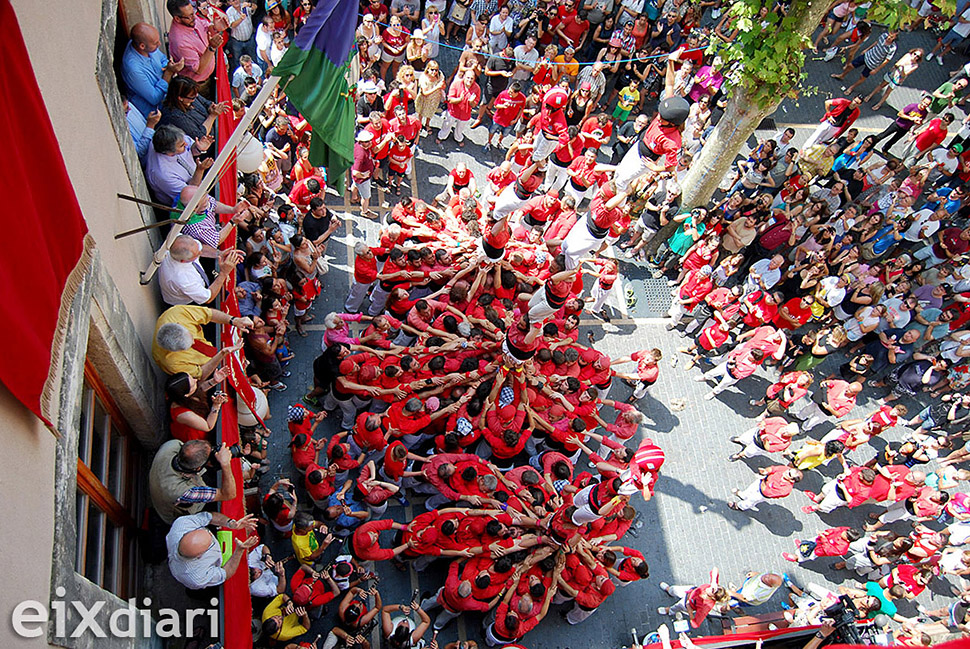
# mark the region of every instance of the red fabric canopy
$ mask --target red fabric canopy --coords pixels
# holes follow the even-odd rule
[[[0,312],[9,344],[0,356],[0,380],[12,394],[50,427],[53,416],[51,383],[59,376],[68,309],[90,263],[93,246],[41,94],[39,90],[15,14],[9,0],[0,0],[0,57],[7,63],[0,79],[0,138],[4,143],[4,155],[0,157],[0,180],[3,184],[9,236],[0,238]]]

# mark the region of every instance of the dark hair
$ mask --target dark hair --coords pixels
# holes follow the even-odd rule
[[[185,6],[191,4],[189,0],[167,0],[166,5],[167,10],[172,17],[174,17],[181,14],[181,9]]]
[[[152,140],[153,147],[156,152],[162,154],[174,153],[177,143],[185,138],[185,133],[179,128],[170,124],[164,124],[156,127]]]
[[[181,109],[178,103],[178,99],[187,97],[194,92],[197,96],[199,92],[199,86],[195,81],[187,77],[177,76],[170,81],[167,93],[163,103],[164,107]]]

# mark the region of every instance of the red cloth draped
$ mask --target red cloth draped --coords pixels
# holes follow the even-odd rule
[[[0,356],[0,380],[18,400],[50,426],[53,411],[48,380],[57,378],[60,372],[60,351],[67,330],[65,322],[61,322],[89,265],[91,245],[83,215],[79,206],[42,96],[38,86],[13,8],[8,0],[0,0],[0,55],[7,64],[0,78],[0,137],[4,143],[4,155],[0,157],[0,177],[5,188],[5,213],[11,228],[6,237],[0,238],[0,286],[3,290],[0,311],[9,345]]]
[[[252,615],[252,602],[249,587],[249,572],[245,562],[223,586],[223,644],[234,649],[251,649],[253,642],[250,622]],[[253,391],[239,363],[240,351],[229,356],[230,383],[247,404],[252,404],[254,400]],[[230,446],[240,442],[235,400],[231,400],[222,408],[221,421],[222,442]],[[238,487],[236,499],[222,503],[222,513],[232,518],[241,519],[246,513],[243,493],[240,460],[232,460],[232,470]],[[231,205],[236,203],[236,159],[232,157],[225,167],[218,188],[219,201]],[[217,55],[216,82],[217,101],[222,102],[231,100],[225,57],[221,47]],[[234,293],[235,275],[231,273],[225,285],[222,303],[222,310],[235,316],[239,315],[238,304]],[[218,117],[218,146],[220,151],[232,133],[235,125],[231,110]],[[222,326],[222,347],[234,346],[234,328]],[[237,245],[234,231],[223,242],[222,249],[232,249]],[[247,535],[238,531],[233,533],[235,537],[242,539]]]

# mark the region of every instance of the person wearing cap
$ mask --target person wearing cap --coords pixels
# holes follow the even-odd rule
[[[923,164],[929,168],[929,172],[926,177],[926,184],[933,186],[943,184],[953,177],[959,167],[960,157],[964,150],[962,144],[953,144],[946,148],[940,146],[932,150],[926,157]]]
[[[357,88],[359,95],[356,104],[357,124],[361,127],[369,123],[371,113],[376,111],[382,113],[384,112],[384,104],[377,83],[371,80],[363,80],[359,82]]]
[[[406,61],[414,70],[417,73],[423,72],[429,60],[433,58],[432,47],[427,40],[425,33],[422,29],[415,29],[412,33],[405,51]]]
[[[462,75],[453,81],[447,95],[447,108],[437,138],[438,145],[454,131],[455,140],[460,147],[464,146],[464,134],[471,120],[472,108],[478,105],[482,95],[480,86],[476,82],[476,73],[472,70],[466,70]]]
[[[578,82],[582,84],[588,83],[590,87],[592,101],[594,106],[598,104],[603,97],[607,84],[607,80],[604,71],[604,62],[597,61],[591,65],[584,67],[578,77]]]
[[[371,181],[375,168],[375,164],[371,150],[374,134],[365,128],[357,134],[354,150],[354,160],[351,168],[352,190],[352,198],[355,202],[359,199],[361,207],[361,216],[368,217],[377,216],[369,208],[369,203],[371,196]]]
[[[655,174],[676,168],[682,146],[682,135],[681,130],[689,115],[690,105],[683,97],[674,96],[663,99],[660,104],[659,112],[635,146],[629,150],[615,170],[614,181],[619,191],[626,190],[634,179],[647,173]]]

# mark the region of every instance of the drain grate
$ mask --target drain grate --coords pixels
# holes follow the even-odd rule
[[[672,297],[670,294],[671,287],[667,285],[667,278],[665,276],[658,278],[646,278],[642,280],[644,294],[643,313],[640,317],[663,317],[669,309],[672,303]]]

